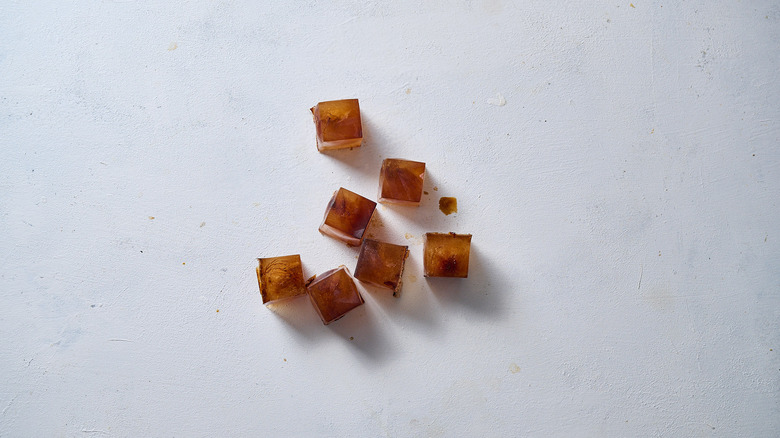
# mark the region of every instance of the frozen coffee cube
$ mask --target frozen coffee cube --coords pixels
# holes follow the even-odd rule
[[[349,311],[363,304],[363,300],[357,289],[353,279],[345,267],[343,265],[338,268],[326,272],[317,277],[308,284],[307,291],[311,301],[325,325],[337,320],[344,316]]]
[[[379,193],[379,202],[384,203],[393,203],[414,206],[418,206],[422,197],[425,172],[425,163],[400,159],[384,159],[380,172]]]
[[[375,210],[376,203],[364,197],[343,188],[340,188],[333,196],[328,204],[322,224],[319,228],[320,232],[343,242],[350,246],[356,246],[360,245],[365,231]]]
[[[466,278],[468,274],[471,234],[442,233],[425,233],[423,250],[424,277],[455,277]]]
[[[360,251],[359,256],[355,270],[355,278],[361,281],[374,285],[378,287],[392,290],[394,296],[399,291],[401,284],[401,278],[403,273],[405,261],[409,253],[407,246],[396,245],[371,239],[364,239]]]
[[[320,102],[311,109],[316,127],[317,147],[320,152],[330,150],[357,147],[361,146],[363,134],[358,99],[347,99],[343,100]]]
[[[258,258],[259,265],[256,269],[262,300],[264,304],[268,304],[277,301],[295,297],[304,294],[306,290],[301,260],[299,255],[290,255],[286,256],[265,258]]]

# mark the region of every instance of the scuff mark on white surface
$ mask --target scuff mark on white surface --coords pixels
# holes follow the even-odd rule
[[[14,402],[19,396],[19,394],[18,394],[12,398],[5,407],[0,414],[5,415],[6,411],[12,406]]]
[[[506,105],[506,100],[503,96],[502,94],[498,93],[495,98],[491,98],[487,100],[487,103],[494,106],[502,106]]]
[[[642,289],[641,288],[641,284],[643,275],[643,264],[640,268],[640,275],[638,285],[638,290]]]

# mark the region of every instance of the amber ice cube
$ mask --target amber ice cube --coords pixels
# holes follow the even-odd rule
[[[424,277],[455,277],[466,278],[468,275],[471,235],[467,234],[443,233],[426,233],[424,240],[423,251]]]
[[[384,159],[380,172],[379,193],[379,202],[384,203],[392,203],[415,206],[419,205],[422,196],[425,171],[425,163],[400,159]]]
[[[344,316],[349,311],[363,304],[363,300],[357,289],[354,281],[348,271],[346,267],[342,265],[338,268],[326,272],[317,277],[308,284],[307,291],[311,301],[325,325],[337,320]]]
[[[401,278],[403,273],[405,261],[409,253],[407,246],[402,246],[370,239],[364,239],[360,251],[359,256],[355,270],[355,278],[361,281],[374,285],[378,287],[392,290],[395,296],[399,290],[401,285]]]
[[[320,232],[343,242],[351,246],[356,246],[360,245],[365,231],[369,223],[376,206],[375,202],[341,187],[332,197],[328,204],[322,224],[319,228]]]
[[[362,126],[358,99],[348,99],[343,100],[320,102],[311,109],[316,127],[317,147],[320,152],[330,150],[357,147],[361,146],[362,140]]]
[[[287,256],[264,258],[258,258],[259,265],[256,269],[258,281],[263,303],[268,304],[277,301],[295,297],[304,294],[306,290],[300,255],[289,255]]]

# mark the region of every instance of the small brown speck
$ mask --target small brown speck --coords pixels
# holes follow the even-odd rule
[[[148,218],[149,220],[153,220],[156,218],[153,216],[149,216]]]
[[[632,8],[636,8],[635,7],[633,4],[634,3],[630,3],[630,7]]]
[[[287,359],[285,358],[282,359],[284,360],[282,361],[287,362]]]
[[[658,255],[660,258],[661,254],[661,253],[660,250]]]
[[[352,341],[354,340],[354,337],[352,336],[350,336],[349,340]]]
[[[427,195],[430,193],[427,191],[422,192],[426,195]]]
[[[434,186],[433,190],[436,191],[438,191],[438,187],[436,186]]]
[[[407,88],[405,91],[405,92],[408,96],[411,92],[411,88]]]
[[[182,262],[182,265],[186,265],[186,263],[184,262]]]

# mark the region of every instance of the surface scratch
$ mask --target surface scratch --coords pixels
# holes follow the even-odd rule
[[[642,289],[641,288],[641,283],[643,275],[643,265],[640,265],[640,275],[638,285],[638,290]]]

